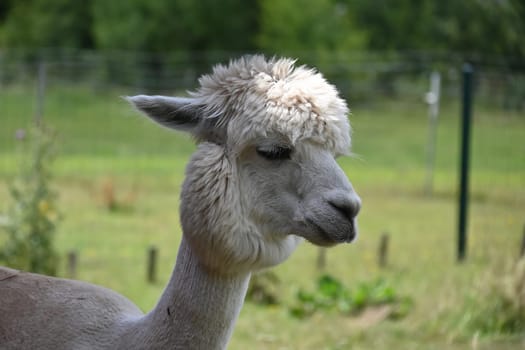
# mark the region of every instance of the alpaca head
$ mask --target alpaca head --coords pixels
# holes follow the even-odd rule
[[[198,147],[188,166],[181,196],[181,221],[185,237],[203,265],[210,269],[225,273],[248,271],[278,264],[287,258],[303,238],[316,245],[329,246],[353,240],[357,234],[356,216],[360,208],[360,200],[347,178],[334,159],[350,150],[350,130],[347,105],[339,96],[334,86],[326,82],[321,74],[305,67],[294,67],[294,61],[287,59],[266,59],[261,56],[250,56],[232,62],[227,66],[217,65],[211,74],[199,78],[200,87],[188,97],[138,96],[128,98],[137,108],[158,123],[169,128],[190,132],[198,140]]]

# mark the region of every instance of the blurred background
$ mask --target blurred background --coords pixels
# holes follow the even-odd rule
[[[338,160],[363,200],[358,242],[324,251],[305,243],[285,264],[255,276],[229,348],[235,349],[516,349],[525,347],[525,264],[522,257],[525,253],[525,3],[520,0],[415,1],[355,0],[223,0],[131,0],[127,1],[1,0],[0,5],[0,264],[18,268],[80,279],[107,286],[127,296],[146,311],[154,305],[173,267],[181,234],[178,217],[178,198],[185,165],[195,146],[190,137],[158,128],[137,115],[121,96],[141,93],[183,95],[197,87],[197,78],[213,66],[248,53],[295,57],[299,63],[314,67],[336,85],[352,110],[354,157]],[[458,193],[465,62],[472,66],[472,110],[465,259],[458,263]]]

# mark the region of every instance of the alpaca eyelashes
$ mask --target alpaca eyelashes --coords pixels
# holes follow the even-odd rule
[[[267,148],[257,147],[255,151],[259,154],[258,155],[268,160],[274,161],[275,160],[287,160],[291,158],[292,149],[287,147],[280,146],[276,146],[271,148]]]

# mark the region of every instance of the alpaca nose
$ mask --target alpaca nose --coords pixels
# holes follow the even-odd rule
[[[327,200],[329,204],[346,218],[352,222],[359,212],[361,208],[361,199],[357,194],[353,193],[350,195],[344,195],[340,194],[332,197]]]

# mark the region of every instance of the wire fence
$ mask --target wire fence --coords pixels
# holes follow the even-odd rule
[[[24,84],[33,83],[39,76],[39,71],[45,69],[48,84],[81,83],[99,90],[121,88],[130,91],[157,93],[164,92],[182,91],[194,88],[200,75],[209,71],[212,66],[218,63],[227,63],[230,59],[242,56],[239,52],[204,52],[161,54],[124,52],[60,51],[53,50],[43,51],[36,55],[20,50],[0,51],[0,86],[4,88],[14,84]],[[381,96],[394,96],[402,99],[421,98],[421,92],[427,88],[428,80],[432,71],[439,71],[443,77],[444,96],[457,96],[462,64],[466,63],[464,57],[448,53],[407,52],[403,53],[371,52],[354,52],[326,57],[310,53],[299,53],[299,62],[316,67],[331,81],[335,83],[345,96],[352,99],[353,103],[361,103],[374,100]],[[476,71],[476,88],[481,101],[498,105],[502,108],[525,110],[525,65],[510,64],[495,57],[485,56],[473,56],[468,58]],[[488,101],[482,97],[491,97]]]
[[[203,52],[160,54],[144,53],[43,50],[38,54],[30,54],[22,50],[0,50],[0,152],[7,153],[12,152],[16,145],[14,136],[17,130],[40,118],[64,125],[66,117],[69,123],[86,124],[86,128],[71,128],[72,132],[83,131],[78,135],[67,135],[78,142],[69,144],[67,152],[73,152],[89,142],[91,152],[95,153],[113,142],[122,154],[128,147],[119,138],[113,137],[93,139],[87,128],[89,122],[80,110],[97,100],[103,101],[94,112],[105,121],[104,131],[122,128],[120,120],[111,116],[120,111],[114,104],[120,101],[119,96],[139,93],[180,95],[196,87],[199,75],[208,72],[216,63],[226,63],[242,54],[233,52]],[[359,106],[371,106],[387,101],[420,107],[428,102],[432,73],[440,73],[440,96],[443,104],[458,104],[460,99],[462,58],[452,54],[417,52],[394,53],[380,52],[352,52],[329,56],[310,53],[300,53],[299,63],[316,67],[332,82],[337,86],[352,108]],[[525,112],[525,70],[523,66],[513,65],[494,57],[471,57],[471,62],[475,70],[474,91],[476,105],[489,107],[501,111]],[[163,152],[161,145],[153,150]],[[136,135],[129,135],[134,143]],[[157,137],[144,134],[139,137]]]

